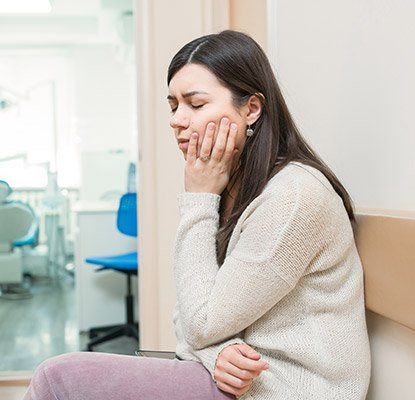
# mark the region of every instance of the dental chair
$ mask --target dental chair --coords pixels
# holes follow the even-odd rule
[[[15,241],[19,246],[19,240],[26,239],[28,234],[32,232],[35,217],[32,209],[25,203],[19,201],[7,200],[8,196],[13,192],[7,182],[0,180],[0,294],[0,298],[17,299],[31,297],[31,293],[26,290],[13,291],[13,286],[17,284],[21,284],[23,279],[22,254],[18,246],[13,245]]]

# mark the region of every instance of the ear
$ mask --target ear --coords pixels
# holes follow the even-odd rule
[[[256,93],[250,97],[245,106],[246,116],[246,122],[249,126],[253,124],[257,121],[261,114],[262,110],[262,103],[260,98],[264,96],[260,93]]]

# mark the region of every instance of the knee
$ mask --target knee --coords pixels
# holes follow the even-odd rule
[[[40,364],[36,369],[33,377],[32,382],[41,384],[42,386],[46,385],[50,385],[56,382],[61,381],[64,376],[69,374],[67,373],[71,371],[71,366],[75,365],[78,361],[81,356],[81,352],[74,352],[60,355],[47,359]]]
[[[82,353],[78,352],[74,352],[72,353],[68,353],[49,358],[42,362],[36,369],[48,373],[56,371],[59,372],[63,368],[65,368],[69,364],[76,363],[81,356]]]
[[[28,389],[24,398],[25,400],[40,399],[50,400],[58,398],[56,394],[56,388],[62,384],[62,378],[64,375],[64,369],[65,361],[74,357],[73,353],[70,353],[50,358],[44,361],[37,367],[32,378]]]

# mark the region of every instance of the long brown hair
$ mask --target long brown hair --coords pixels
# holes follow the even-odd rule
[[[244,148],[240,155],[239,164],[230,180],[241,182],[229,219],[219,229],[217,235],[217,259],[219,266],[223,264],[231,235],[239,217],[250,203],[262,192],[268,181],[291,161],[297,161],[316,168],[324,174],[342,200],[351,222],[355,222],[352,200],[346,190],[331,170],[305,141],[295,124],[283,97],[268,59],[261,47],[249,36],[241,32],[226,30],[216,34],[211,34],[193,40],[180,49],[173,58],[168,69],[167,83],[169,84],[173,76],[186,64],[193,63],[201,65],[209,69],[232,94],[233,105],[238,109],[245,104],[252,95],[256,94],[262,101],[262,111],[259,118],[251,128],[254,129],[254,135],[247,138]],[[224,212],[225,202],[230,193],[225,189],[221,196],[220,215]]]

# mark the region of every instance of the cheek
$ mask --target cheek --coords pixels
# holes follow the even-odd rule
[[[222,112],[218,111],[207,116],[203,116],[200,120],[195,120],[191,121],[190,126],[190,134],[197,132],[199,136],[199,144],[201,144],[206,132],[208,122],[214,122],[216,126],[216,129],[214,137],[214,143],[218,134],[218,128],[220,124],[221,120],[225,116],[229,118],[231,122],[236,122],[238,125],[238,133],[236,141],[236,146],[241,152],[243,148],[245,141],[245,132],[246,130],[241,120],[239,115],[236,115],[232,112]]]
[[[246,139],[244,131],[243,133],[239,128],[238,133],[236,140],[235,146],[239,151],[241,153],[245,145]]]
[[[218,120],[217,116],[205,116],[196,121],[192,121],[190,124],[190,135],[194,132],[198,133],[199,140],[199,144],[201,144],[204,138],[207,128],[207,126],[209,122],[214,122],[217,127],[220,121],[220,117]],[[216,138],[217,132],[216,134],[215,132],[215,140]]]
[[[205,128],[207,124],[207,123],[204,124],[200,122],[192,122],[190,125],[190,135],[194,133],[195,131],[198,135],[198,143],[200,144],[203,140],[205,132]]]
[[[235,142],[235,146],[239,151],[241,153],[244,147],[246,140],[246,128],[243,121],[242,122],[239,116],[236,117],[238,118],[234,118],[234,122],[236,122],[238,126],[238,130]]]

